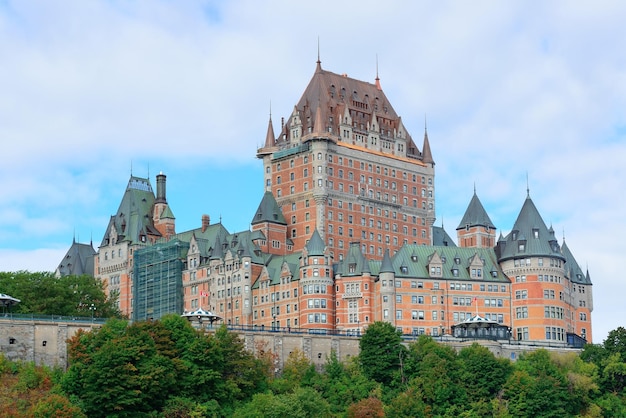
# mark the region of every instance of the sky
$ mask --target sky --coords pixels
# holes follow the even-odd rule
[[[167,174],[167,199],[176,218],[177,232],[199,227],[204,213],[233,232],[247,230],[263,194],[262,164],[255,152],[264,143],[270,113],[276,130],[287,119],[314,73],[318,52],[324,69],[374,83],[377,71],[383,90],[420,147],[426,122],[436,169],[436,225],[443,225],[452,237],[475,190],[500,233],[509,233],[528,191],[547,225],[553,227],[561,244],[564,238],[583,270],[589,269],[594,291],[593,340],[601,343],[612,329],[626,325],[626,282],[620,272],[626,261],[622,240],[626,233],[626,56],[621,42],[626,38],[626,2],[620,1],[372,1],[319,1],[311,2],[243,0],[217,1],[120,0],[67,2],[0,0],[0,271],[54,271],[74,239],[99,246],[110,216],[116,212],[131,174],[149,178],[155,187],[158,172]]]

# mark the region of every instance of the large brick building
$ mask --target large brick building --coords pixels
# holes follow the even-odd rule
[[[264,145],[256,151],[263,164],[265,194],[254,213],[249,230],[233,233],[203,214],[199,228],[176,234],[175,221],[166,199],[165,175],[157,175],[157,194],[153,193],[149,180],[132,176],[119,208],[111,220],[96,256],[94,275],[105,282],[109,291],[119,293],[120,308],[133,319],[157,318],[165,313],[209,309],[226,324],[263,328],[306,329],[310,332],[360,332],[374,321],[388,321],[407,334],[449,335],[455,326],[477,316],[507,328],[515,339],[566,344],[572,335],[591,340],[592,285],[588,274],[582,271],[566,244],[559,245],[528,194],[510,234],[496,238],[496,229],[475,192],[457,229],[457,245],[443,228],[435,226],[435,166],[426,130],[420,150],[383,92],[377,76],[374,84],[326,71],[318,60],[312,79],[288,118],[283,120],[277,137],[270,119]]]

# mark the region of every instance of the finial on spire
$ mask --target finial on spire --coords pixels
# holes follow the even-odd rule
[[[476,183],[474,180],[473,189],[474,195],[476,195]]]
[[[131,158],[130,165],[130,173],[132,177],[133,171],[133,163]]]
[[[320,51],[320,42],[319,37],[318,35],[317,46],[317,59],[316,66],[318,71],[321,70],[321,66]]]
[[[380,83],[378,65],[378,54],[376,54],[376,73],[375,84],[378,90],[382,90]]]
[[[425,112],[424,117],[424,121],[425,133],[427,133],[427,116]]]
[[[526,176],[527,190],[527,197],[529,197],[529,185],[528,172],[526,172]]]

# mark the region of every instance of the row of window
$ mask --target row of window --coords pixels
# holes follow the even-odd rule
[[[382,174],[396,178],[396,170],[394,169],[389,170],[389,168],[378,165],[374,165],[370,163],[366,164],[364,161],[360,161],[358,167],[362,170],[372,172],[376,171],[376,174]],[[429,176],[427,180],[425,176],[421,176],[421,183],[425,185],[428,180],[428,185],[433,185],[433,179]],[[336,162],[340,167],[344,165],[344,158],[338,155]],[[278,162],[275,167],[275,172],[280,172],[282,168],[282,163]],[[347,159],[348,163],[348,167],[352,168],[356,165],[352,159]],[[309,159],[309,155],[303,155],[303,163],[308,165]],[[289,168],[295,168],[295,162],[292,158],[289,162]],[[319,151],[317,154],[317,160],[321,161],[323,158],[323,154]],[[408,180],[408,172],[402,172],[402,176],[403,180]],[[412,175],[412,182],[418,182],[418,176],[414,173]],[[328,162],[333,163],[333,156],[328,154]],[[265,172],[269,174],[270,167],[268,165]]]

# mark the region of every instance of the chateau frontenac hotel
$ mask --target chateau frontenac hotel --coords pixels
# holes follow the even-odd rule
[[[426,130],[418,146],[383,91],[377,76],[373,84],[324,70],[318,60],[313,76],[289,117],[283,118],[277,136],[270,117],[264,144],[255,154],[263,163],[265,192],[255,211],[251,206],[251,229],[232,233],[206,215],[199,216],[198,229],[176,232],[175,218],[166,198],[166,175],[156,175],[156,194],[149,179],[131,176],[116,213],[111,218],[97,251],[75,242],[57,269],[58,274],[91,273],[104,282],[108,292],[118,296],[120,309],[133,320],[156,319],[168,313],[181,313],[204,309],[218,317],[218,322],[250,329],[301,331],[311,333],[360,333],[375,321],[387,321],[406,334],[453,335],[455,326],[477,319],[502,326],[513,340],[567,345],[572,337],[591,342],[592,285],[588,271],[584,273],[565,242],[559,243],[551,226],[547,227],[528,193],[509,235],[498,235],[475,190],[456,232],[456,243],[442,227],[435,226],[435,164]]]

